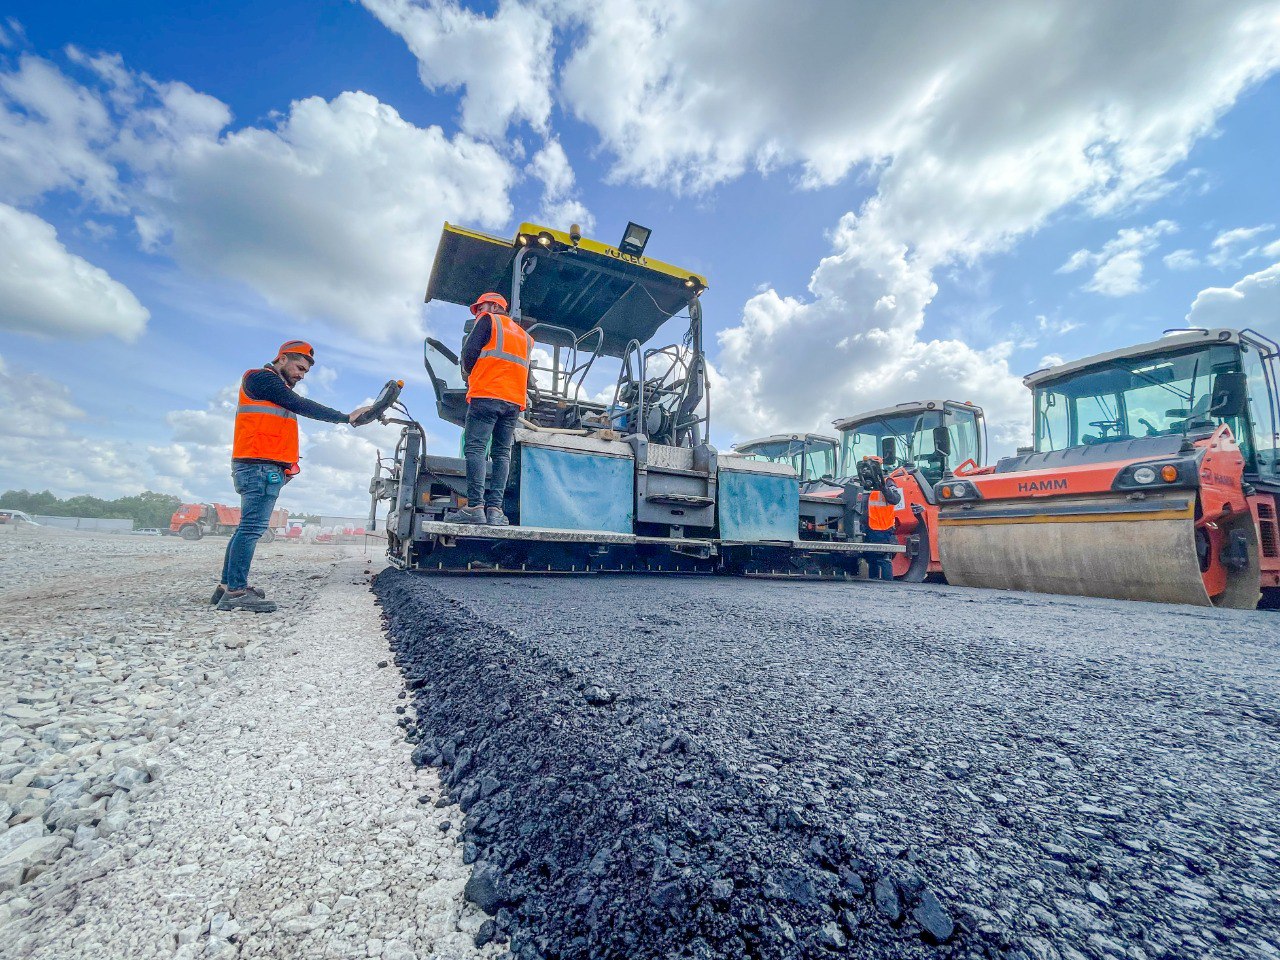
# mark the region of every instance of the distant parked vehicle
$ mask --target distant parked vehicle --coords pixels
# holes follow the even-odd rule
[[[216,503],[210,504],[185,504],[174,511],[167,534],[180,536],[184,539],[194,541],[208,535],[231,535],[240,523],[240,508]],[[288,512],[283,509],[277,509],[272,512],[268,528],[260,539],[265,543],[273,542],[277,530],[283,531],[288,525]]]
[[[23,511],[19,510],[5,508],[0,510],[0,524],[13,523],[22,523],[37,526],[43,525],[36,521],[29,515]]]

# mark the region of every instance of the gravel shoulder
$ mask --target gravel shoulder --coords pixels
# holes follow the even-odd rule
[[[278,615],[218,614],[206,605],[225,540],[184,543],[173,539],[29,532],[0,541],[0,746],[0,957],[382,957],[390,959],[489,956],[496,948],[476,949],[473,936],[484,917],[461,897],[466,878],[452,807],[437,807],[438,780],[410,764],[402,727],[410,718],[397,671],[378,667],[389,655],[368,584],[371,567],[359,548],[277,544],[260,549],[254,577],[283,607]]]

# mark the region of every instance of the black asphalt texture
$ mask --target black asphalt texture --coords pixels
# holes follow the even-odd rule
[[[417,708],[417,725],[405,720],[417,763],[439,765],[451,796],[466,812],[464,855],[474,868],[466,893],[491,914],[478,939],[498,939],[516,958],[997,957],[1009,960],[1280,958],[1280,621],[1274,615],[913,585],[686,577],[433,578],[387,570],[376,581],[395,655]]]

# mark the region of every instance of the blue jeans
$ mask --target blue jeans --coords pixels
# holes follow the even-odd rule
[[[892,555],[881,553],[866,554],[868,569],[868,579],[892,580]],[[892,530],[867,530],[865,539],[867,543],[886,544],[893,544],[898,542],[897,537]]]
[[[243,590],[246,586],[250,568],[258,540],[268,528],[271,515],[282,487],[291,478],[284,476],[283,467],[255,464],[235,464],[233,468],[233,480],[235,491],[241,495],[241,521],[227,545],[221,579],[229,591]]]
[[[483,503],[487,507],[501,508],[509,474],[511,452],[515,429],[522,410],[516,404],[492,398],[476,397],[469,402],[464,431],[464,455],[466,463],[468,504],[473,506]],[[486,492],[486,449],[491,440],[490,455],[492,462],[492,472]]]

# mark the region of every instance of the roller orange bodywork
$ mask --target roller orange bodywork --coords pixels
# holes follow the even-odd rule
[[[915,475],[900,467],[889,476],[902,492],[902,501],[895,510],[896,521],[895,532],[903,546],[908,545],[912,537],[920,535],[922,547],[927,539],[929,553],[928,576],[939,577],[943,575],[938,536],[939,506],[937,502],[930,502]],[[989,474],[993,467],[980,467],[971,459],[956,468],[955,476],[973,476]],[[905,576],[911,565],[911,558],[905,553],[893,557],[893,574],[896,579]]]

